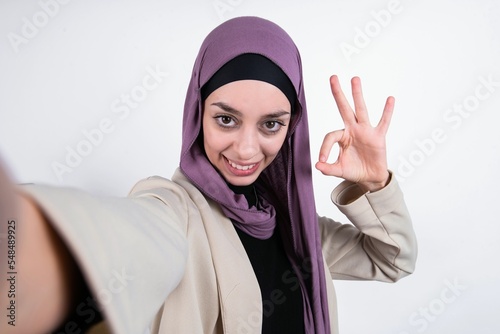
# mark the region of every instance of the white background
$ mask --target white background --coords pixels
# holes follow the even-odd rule
[[[498,209],[500,121],[500,6],[494,1],[365,0],[361,1],[260,1],[240,0],[154,1],[70,1],[64,4],[46,0],[0,0],[0,153],[16,181],[79,187],[95,194],[124,196],[138,179],[155,174],[169,177],[178,164],[184,96],[193,63],[202,40],[209,31],[226,19],[237,16],[256,15],[273,20],[289,32],[302,52],[311,131],[312,159],[314,164],[324,133],[343,127],[329,90],[328,76],[338,73],[346,93],[350,93],[349,78],[360,75],[373,124],[378,121],[387,95],[396,96],[396,109],[388,136],[388,156],[390,167],[398,176],[413,218],[419,242],[419,255],[416,272],[396,284],[336,281],[341,333],[401,334],[426,333],[499,333],[500,286]],[[162,71],[161,82],[127,115],[113,112],[112,104],[124,94],[139,94],[148,68]],[[329,192],[340,180],[327,178],[314,171],[316,199],[319,213],[346,222],[345,218],[329,203]],[[94,133],[104,119],[109,130],[90,147],[83,131]],[[79,149],[86,154],[70,168],[66,161],[68,151]],[[68,166],[64,172],[53,170],[56,164]]]

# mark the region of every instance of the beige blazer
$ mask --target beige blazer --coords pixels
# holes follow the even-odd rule
[[[107,325],[112,333],[176,333],[261,333],[263,310],[259,286],[246,253],[230,220],[226,218],[218,205],[205,197],[177,169],[171,181],[160,177],[152,177],[138,182],[127,198],[120,199],[91,196],[81,191],[40,186],[29,186],[24,189],[43,209],[75,257],[106,319]],[[332,333],[338,333],[336,300],[332,278],[395,281],[411,273],[414,269],[417,252],[416,241],[410,217],[397,181],[393,178],[385,188],[374,193],[361,194],[355,184],[343,182],[332,193],[332,200],[354,225],[341,224],[325,217],[319,217],[332,328]],[[77,313],[90,319],[88,306],[80,304]],[[273,304],[281,301],[277,298],[266,302],[266,312],[272,312]],[[285,273],[282,278],[291,288],[296,282],[291,281]],[[344,203],[354,198],[348,205]]]

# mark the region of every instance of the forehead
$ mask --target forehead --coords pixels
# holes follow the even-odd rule
[[[224,85],[218,88],[209,95],[205,101],[205,109],[208,108],[213,111],[218,111],[222,110],[233,114],[239,117],[263,117],[271,114],[283,116],[291,113],[291,107],[290,103],[283,92],[273,85],[263,81],[253,80],[239,80]]]
[[[239,80],[231,82],[220,87],[215,90],[209,95],[205,101],[205,106],[218,102],[222,102],[240,111],[251,110],[255,111],[259,110],[271,112],[281,110],[290,111],[291,107],[289,102],[286,96],[279,88],[267,82],[256,80]]]

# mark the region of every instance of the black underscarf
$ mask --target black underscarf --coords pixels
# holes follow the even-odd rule
[[[238,235],[245,249],[251,263],[260,287],[263,304],[263,325],[262,334],[289,333],[304,333],[304,326],[303,301],[302,294],[298,279],[285,252],[279,231],[277,227],[270,238],[263,240],[255,238],[235,227]],[[238,186],[228,185],[235,193],[244,195],[250,207],[258,204],[258,198],[253,185],[247,186]]]

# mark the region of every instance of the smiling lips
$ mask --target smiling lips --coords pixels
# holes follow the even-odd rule
[[[258,168],[260,164],[260,162],[246,165],[240,165],[224,157],[226,159],[224,159],[228,168],[230,172],[237,176],[247,176],[253,174]]]

